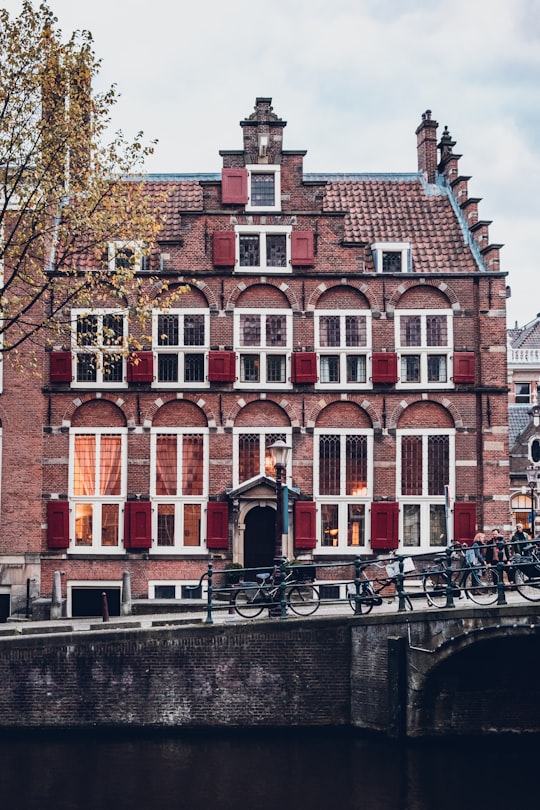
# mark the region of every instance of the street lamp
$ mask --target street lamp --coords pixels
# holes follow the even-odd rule
[[[274,555],[276,563],[280,561],[283,555],[282,539],[283,533],[283,479],[291,447],[281,440],[277,440],[267,448],[270,451],[275,470],[276,478],[276,509],[275,532],[275,550]]]
[[[533,538],[535,535],[536,505],[536,493],[538,482],[539,468],[532,466],[526,469],[528,485],[530,490],[531,506],[531,534]]]

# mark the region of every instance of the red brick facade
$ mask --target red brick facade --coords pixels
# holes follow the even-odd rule
[[[77,612],[69,597],[74,589],[119,584],[123,571],[131,571],[132,598],[182,594],[182,584],[196,582],[210,558],[252,565],[269,564],[273,555],[275,493],[274,472],[265,461],[264,447],[281,437],[290,444],[287,556],[327,561],[382,552],[398,546],[411,552],[435,550],[464,532],[508,523],[508,499],[505,274],[499,270],[498,246],[487,244],[487,226],[479,228],[447,131],[437,147],[437,123],[426,114],[417,131],[419,173],[407,175],[304,175],[303,152],[283,149],[284,122],[275,115],[268,99],[257,99],[254,113],[242,122],[244,149],[222,151],[224,176],[149,177],[148,193],[167,191],[167,223],[143,270],[187,287],[173,313],[159,313],[159,291],[156,287],[154,337],[129,373],[125,361],[118,383],[84,383],[83,358],[74,356],[71,374],[65,376],[66,346],[43,354],[43,380],[6,371],[1,401],[3,433],[2,534],[3,583],[20,601],[27,578],[35,579],[32,592],[50,596],[54,571],[61,570],[69,611]],[[52,548],[47,503],[65,503],[66,548]],[[127,514],[137,514],[139,539],[134,542]]]

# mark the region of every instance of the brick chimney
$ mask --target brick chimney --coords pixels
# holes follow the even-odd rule
[[[425,175],[428,183],[434,183],[437,169],[437,132],[438,122],[431,119],[431,110],[427,110],[422,116],[422,121],[416,130],[417,140],[418,170]]]

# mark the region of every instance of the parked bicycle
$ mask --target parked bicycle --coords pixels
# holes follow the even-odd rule
[[[376,606],[380,606],[383,601],[383,595],[393,600],[398,594],[398,588],[399,562],[397,561],[389,564],[370,562],[361,568],[359,576],[359,587],[357,592],[356,582],[348,584],[348,600],[353,612],[367,614]],[[367,577],[366,572],[368,566],[386,570],[385,576],[378,577],[371,579]],[[405,608],[409,610],[413,609],[412,601],[408,595],[404,593]],[[414,564],[410,567],[411,562],[407,565],[409,558],[405,558],[404,572],[408,573],[414,569]]]
[[[238,614],[245,618],[255,618],[261,614],[264,609],[279,606],[281,600],[282,586],[279,569],[275,568],[273,572],[257,573],[257,582],[246,583],[235,593],[234,606]],[[320,607],[320,594],[316,587],[309,583],[300,582],[295,580],[293,571],[288,571],[284,578],[285,588],[284,594],[287,607],[295,614],[305,616],[313,614]]]
[[[453,597],[458,599],[464,597],[479,605],[486,605],[495,603],[498,597],[497,586],[498,577],[496,571],[488,565],[466,566],[463,552],[459,550],[452,553],[452,564],[448,567],[448,557],[442,553],[434,558],[434,566],[424,571],[422,580],[423,588],[429,606],[446,607],[449,585]]]
[[[525,599],[535,602],[540,600],[540,555],[537,546],[527,545],[523,550],[523,554],[516,553],[512,559],[512,565],[515,571],[515,584],[518,591]]]

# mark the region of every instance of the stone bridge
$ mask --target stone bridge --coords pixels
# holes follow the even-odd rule
[[[175,729],[247,727],[335,726],[374,731],[394,737],[540,731],[540,605],[521,603],[504,606],[420,610],[409,613],[375,613],[365,616],[343,615],[235,622],[178,624],[162,617],[147,617],[144,622],[133,619],[82,629],[76,624],[25,625],[17,633],[0,634],[0,728],[134,728]]]

